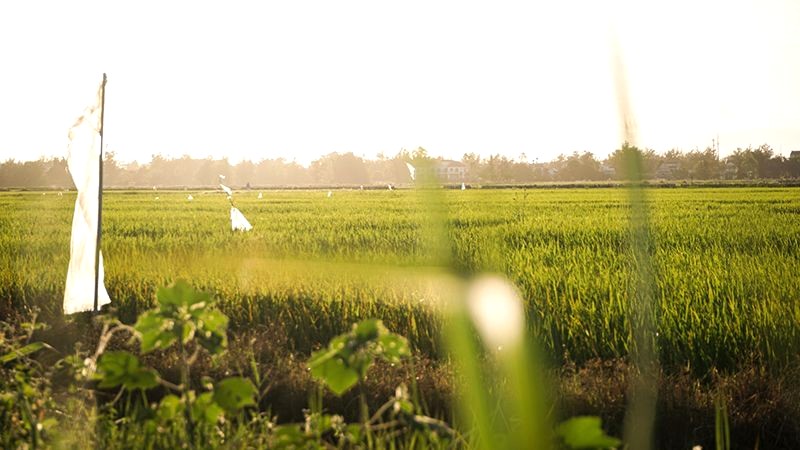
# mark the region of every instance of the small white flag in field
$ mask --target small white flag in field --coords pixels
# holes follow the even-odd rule
[[[260,191],[257,197],[258,199],[262,199],[263,197],[262,193]]]
[[[102,130],[102,108],[105,82],[98,89],[94,103],[88,107],[69,131],[67,166],[77,190],[77,196],[73,218],[70,245],[70,259],[64,295],[63,309],[65,314],[94,310],[95,287],[97,287],[98,309],[111,301],[104,285],[104,274],[102,253],[97,251],[98,214],[100,182],[99,168],[101,149],[100,137]],[[95,285],[95,264],[97,260],[98,266],[97,284]]]
[[[190,193],[187,198],[188,201],[193,201],[193,197]]]
[[[391,184],[386,185],[388,186],[388,190],[391,191],[393,190],[393,188]]]
[[[233,231],[250,231],[253,227],[240,211],[236,207],[231,207],[231,225]]]
[[[466,187],[464,182],[462,182],[461,187],[462,192],[464,190],[466,190]]]
[[[217,176],[219,177],[219,179],[224,181],[226,178],[226,176],[221,174]]]
[[[222,184],[219,184],[220,187],[227,195],[232,197],[233,193],[233,191],[228,187]]]
[[[327,194],[327,197],[330,198],[332,197],[332,191],[329,190]]]
[[[416,170],[414,166],[407,162],[406,161],[406,165],[408,169],[411,179],[414,180],[416,179]]]

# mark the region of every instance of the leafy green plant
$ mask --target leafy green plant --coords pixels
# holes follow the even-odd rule
[[[310,441],[318,443],[326,438],[340,444],[369,444],[376,434],[396,438],[401,435],[416,436],[430,443],[445,442],[459,438],[457,433],[445,422],[419,413],[418,408],[411,400],[406,385],[400,385],[395,391],[395,395],[370,415],[366,408],[363,392],[361,392],[362,420],[360,424],[346,424],[340,416],[333,416],[317,412],[308,413],[304,426],[288,425],[277,428],[274,436],[276,445],[280,448],[287,446],[299,446]],[[321,381],[336,395],[341,395],[356,385],[361,385],[374,361],[380,359],[396,364],[410,356],[410,347],[405,337],[392,333],[377,319],[367,319],[352,325],[351,331],[334,337],[325,348],[313,353],[308,363],[313,376]],[[321,410],[321,405],[315,409]]]
[[[105,352],[100,358],[95,376],[99,381],[98,387],[103,388],[112,388],[120,385],[126,389],[133,390],[141,390],[153,388],[158,385],[157,373],[153,370],[141,366],[139,360],[133,355],[127,352],[121,351]]]
[[[351,331],[340,335],[332,339],[326,348],[313,353],[309,361],[309,365],[312,375],[324,382],[335,394],[340,395],[347,391],[363,379],[376,358],[380,358],[391,363],[399,363],[401,359],[410,355],[410,350],[406,338],[388,331],[381,321],[376,319],[368,319],[354,324]]]
[[[241,377],[229,377],[209,385],[207,392],[198,392],[191,387],[191,369],[203,351],[215,358],[220,356],[227,350],[227,330],[228,318],[216,308],[210,294],[194,290],[185,280],[179,280],[168,287],[160,288],[157,293],[157,307],[142,314],[132,328],[114,320],[108,320],[105,325],[95,355],[84,360],[84,366],[92,369],[96,360],[96,370],[91,370],[91,378],[97,381],[100,389],[121,387],[120,396],[125,391],[141,391],[141,401],[132,404],[128,403],[121,410],[129,419],[142,422],[131,426],[141,426],[154,440],[158,430],[172,430],[187,440],[190,447],[210,445],[209,439],[224,435],[220,428],[224,418],[233,419],[244,409],[255,405],[256,390],[251,381]],[[111,337],[118,331],[129,331],[139,340],[141,353],[145,354],[177,347],[179,356],[180,384],[175,384],[163,378],[153,369],[143,366],[136,356],[126,351],[104,351]],[[163,397],[157,405],[151,405],[147,400],[147,390],[159,387],[175,392]],[[110,413],[113,409],[113,404],[106,407]]]
[[[210,294],[194,290],[185,280],[178,280],[172,286],[160,288],[157,293],[158,307],[140,315],[134,327],[141,342],[141,353],[148,353],[155,350],[164,350],[177,342],[182,351],[189,350],[188,345],[194,342],[193,355],[194,359],[201,348],[213,355],[220,355],[227,347],[227,332],[228,319],[224,314],[214,307]],[[192,363],[193,359],[185,361]]]
[[[0,430],[0,448],[14,448],[27,447],[34,449],[39,447],[47,434],[57,423],[52,414],[55,405],[51,393],[49,378],[49,369],[36,362],[31,356],[44,349],[53,349],[43,342],[31,342],[34,331],[45,328],[44,324],[37,323],[35,314],[32,320],[15,326],[5,322],[0,322]]]

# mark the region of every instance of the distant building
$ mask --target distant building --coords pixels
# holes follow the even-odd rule
[[[435,171],[438,178],[443,181],[464,181],[466,177],[466,165],[458,161],[450,160],[438,160],[435,165]]]
[[[656,178],[665,179],[669,179],[673,178],[676,172],[680,170],[680,164],[677,162],[665,162],[660,164],[656,171]]]
[[[616,169],[613,167],[602,162],[599,168],[600,172],[606,177],[611,178],[615,176],[616,174]]]
[[[732,161],[728,160],[725,164],[723,172],[723,177],[726,179],[732,179],[736,178],[738,172],[738,168],[736,166]]]

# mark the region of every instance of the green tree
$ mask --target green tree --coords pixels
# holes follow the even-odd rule
[[[246,185],[253,184],[255,180],[254,178],[255,174],[256,166],[255,164],[248,160],[243,160],[238,163],[233,169],[234,176],[238,183],[243,186]]]
[[[341,184],[363,184],[369,182],[369,177],[363,159],[355,155],[351,152],[339,155],[337,153],[332,162],[334,182]]]
[[[356,156],[351,152],[340,154],[335,152],[324,156],[312,162],[309,168],[312,178],[316,182],[323,184],[361,184],[369,182],[369,177],[367,173],[367,169],[362,158]]]
[[[610,154],[606,160],[607,164],[615,169],[617,179],[621,179],[626,180],[630,178],[627,164],[631,157],[631,153],[638,153],[642,161],[642,168],[644,172],[642,175],[645,178],[655,173],[660,162],[660,157],[651,149],[642,150],[635,146],[633,146],[626,142],[623,146]]]
[[[124,186],[127,180],[125,178],[126,173],[119,165],[116,160],[116,153],[112,151],[108,151],[104,153],[103,164],[103,186],[113,186],[115,187]]]
[[[735,169],[735,177],[738,179],[754,178],[757,174],[758,164],[752,152],[752,148],[749,147],[746,149],[737,148],[726,160],[732,163]]]
[[[57,158],[49,161],[44,174],[44,185],[53,188],[58,187],[65,188],[72,185],[71,177],[68,171],[66,159],[62,158]]]
[[[721,168],[717,151],[709,146],[705,150],[701,151],[695,149],[689,152],[686,156],[688,169],[690,178],[703,180],[718,179]]]
[[[575,152],[568,157],[562,159],[560,169],[557,175],[559,180],[565,181],[588,180],[597,180],[602,179],[602,174],[600,171],[600,164],[591,152],[585,152],[581,153]]]
[[[462,156],[461,162],[466,165],[467,181],[479,181],[479,176],[481,169],[481,159],[479,155],[475,153],[467,153]]]

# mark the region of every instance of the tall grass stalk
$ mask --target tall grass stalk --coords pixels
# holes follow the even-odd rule
[[[656,349],[656,339],[655,280],[650,251],[650,228],[645,189],[642,186],[642,159],[638,150],[626,144],[622,147],[626,152],[627,165],[631,183],[629,189],[631,211],[630,228],[633,263],[633,280],[629,297],[631,304],[629,321],[630,325],[631,357],[635,371],[629,390],[629,401],[624,420],[625,441],[631,449],[652,449],[658,387],[659,367]]]

